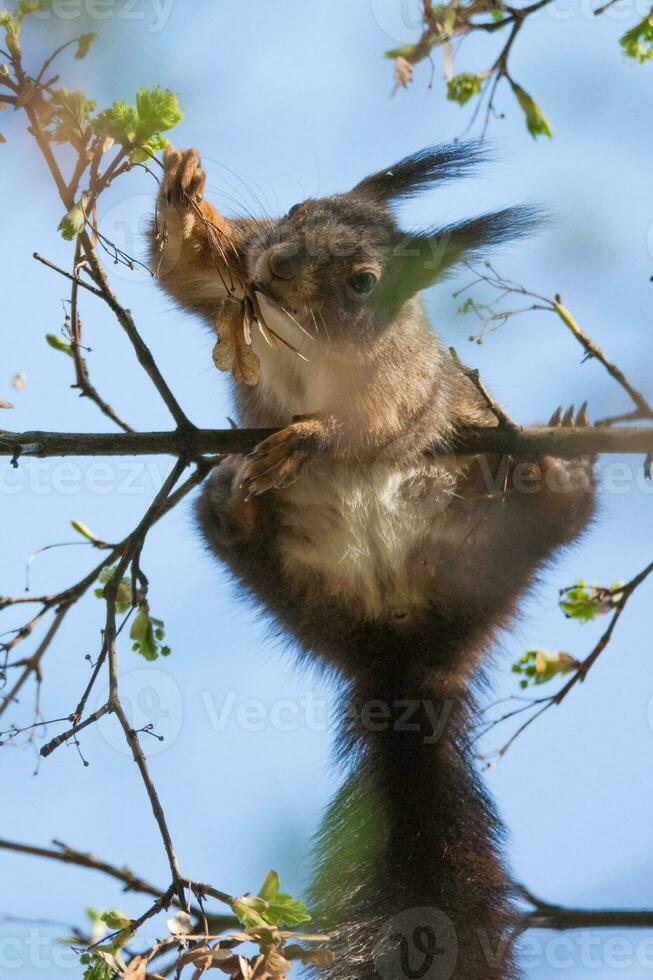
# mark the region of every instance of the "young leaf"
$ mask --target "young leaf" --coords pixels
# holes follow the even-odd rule
[[[541,108],[525,90],[515,82],[512,82],[512,87],[518,101],[526,116],[526,124],[529,132],[535,140],[540,134],[552,139],[553,133],[550,125]]]
[[[132,920],[116,909],[106,911],[101,914],[100,918],[109,928],[113,930],[117,929],[121,930],[131,927]]]
[[[95,101],[87,99],[83,91],[77,90],[71,92],[62,87],[53,94],[50,105],[52,112],[51,124],[53,128],[51,132],[51,138],[58,143],[64,143],[69,142],[76,146],[89,137],[90,115],[94,112],[96,105]]]
[[[123,578],[118,587],[116,599],[116,609],[119,614],[126,612],[132,606],[132,588],[130,580]],[[99,578],[99,582],[102,587],[94,589],[94,594],[101,599],[105,599],[104,588],[113,577],[115,573],[115,566],[106,566],[100,573]]]
[[[589,586],[582,580],[578,580],[573,587],[562,590],[559,602],[561,608],[567,618],[575,619],[583,624],[591,622],[599,615],[603,615],[613,611],[622,599],[622,583],[615,583],[610,589],[597,585]]]
[[[277,895],[280,889],[280,881],[278,873],[272,869],[268,874],[259,892],[259,897],[268,902],[272,901]]]
[[[63,238],[68,241],[72,241],[84,230],[86,218],[83,206],[81,201],[72,207],[63,218],[59,224],[58,229],[61,233]]]
[[[460,104],[461,106],[466,104],[472,97],[480,93],[484,78],[478,74],[466,73],[461,73],[450,79],[447,85],[447,98]]]
[[[74,57],[78,60],[83,60],[87,55],[93,42],[97,39],[97,34],[92,32],[84,34],[77,38],[77,49]]]
[[[312,919],[304,903],[287,894],[279,892],[273,900],[269,902],[269,906],[263,916],[271,925],[293,927]]]
[[[532,649],[523,654],[517,662],[511,668],[513,672],[522,675],[520,687],[525,688],[532,684],[539,685],[547,682],[557,676],[562,676],[579,668],[579,663],[570,654],[563,652],[550,653],[540,649]]]
[[[51,0],[20,0],[14,15],[20,19],[31,13],[47,10],[51,7]]]
[[[161,642],[165,638],[164,624],[150,617],[148,605],[144,604],[132,624],[129,637],[134,641],[133,646],[134,652],[140,653],[148,661],[154,661],[160,656],[167,657],[171,651],[169,647],[163,646]]]
[[[646,17],[621,37],[620,42],[626,56],[638,60],[641,65],[653,58],[653,9]]]
[[[114,102],[113,106],[99,114],[93,124],[95,132],[101,135],[108,136],[124,146],[132,148],[131,163],[143,162],[169,143],[161,133],[175,127],[184,116],[176,95],[168,90],[162,90],[159,85],[149,89],[144,87],[138,90],[135,107],[123,102]]]
[[[403,58],[409,60],[415,49],[415,44],[408,44],[389,50],[385,52],[385,57],[391,59]]]
[[[156,133],[167,131],[174,128],[183,118],[183,113],[177,96],[169,90],[162,90],[158,85],[150,89],[143,87],[138,91],[136,99],[136,106],[140,122],[140,136],[147,139]]]
[[[53,334],[46,334],[45,338],[50,347],[56,350],[67,354],[68,356],[73,357],[73,353],[71,345],[65,341],[60,336]]]
[[[280,892],[280,885],[279,876],[275,871],[271,871],[267,876],[258,896],[245,895],[235,900],[232,907],[235,913],[243,924],[250,929],[263,926],[295,926],[310,920],[310,916],[304,903],[288,894]]]
[[[80,958],[80,963],[86,967],[83,974],[84,980],[113,980],[116,974],[109,965],[102,957],[96,954],[83,954]]]
[[[72,520],[71,525],[73,529],[93,543],[97,542],[97,537],[83,522],[76,520]]]
[[[117,142],[123,144],[130,144],[135,140],[138,123],[136,108],[123,101],[118,101],[113,103],[112,107],[100,113],[93,123],[93,128],[96,133],[113,138]]]
[[[260,927],[267,925],[266,921],[262,916],[260,910],[264,908],[268,904],[261,899],[248,896],[243,896],[234,900],[231,908],[245,928]],[[258,908],[255,906],[258,902]]]

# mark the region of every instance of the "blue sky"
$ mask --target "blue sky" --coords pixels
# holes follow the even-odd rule
[[[304,197],[348,188],[366,174],[424,145],[460,135],[469,116],[443,98],[440,63],[430,91],[428,65],[418,68],[413,88],[390,99],[393,72],[382,51],[415,37],[414,4],[391,0],[254,3],[170,3],[109,4],[114,14],[99,25],[89,16],[47,22],[58,38],[96,28],[101,37],[89,62],[62,62],[62,78],[70,89],[80,84],[101,103],[132,96],[138,85],[158,82],[179,92],[187,112],[174,141],[200,147],[209,175],[209,196],[227,211],[282,212]],[[185,873],[234,893],[256,888],[271,866],[291,889],[301,890],[308,876],[310,839],[339,778],[330,761],[329,686],[312,672],[298,668],[205,555],[187,502],[152,533],[145,552],[153,613],[164,618],[173,656],[163,664],[146,665],[125,645],[121,655],[124,684],[144,722],[155,721],[167,742],[152,744],[152,767]],[[602,19],[594,19],[583,4],[561,2],[523,31],[511,62],[514,75],[543,105],[556,133],[551,143],[532,142],[509,92],[501,91],[499,106],[507,115],[492,126],[498,160],[476,180],[423,198],[405,211],[406,224],[435,223],[515,201],[539,200],[557,217],[540,236],[497,257],[499,270],[543,293],[560,292],[586,330],[622,365],[635,385],[650,391],[653,342],[648,315],[651,293],[651,67],[624,62],[616,38],[645,11],[623,2]],[[650,589],[635,596],[610,649],[565,704],[536,723],[486,777],[509,827],[509,859],[519,879],[548,900],[594,906],[653,906],[650,812],[653,801],[653,685],[650,668]],[[101,430],[107,427],[93,406],[74,397],[70,361],[46,346],[43,336],[61,328],[63,281],[31,260],[34,249],[66,265],[71,251],[55,232],[62,212],[20,118],[4,113],[0,195],[3,334],[0,394],[17,405],[2,421],[15,429]],[[3,751],[1,836],[42,845],[56,837],[166,885],[165,859],[136,774],[110,724],[83,737],[84,768],[74,748],[61,748],[35,775],[32,748]],[[134,526],[170,462],[86,461],[0,465],[1,594],[21,592],[27,555],[45,544],[71,540],[70,519],[82,519],[106,540],[118,539]],[[483,376],[514,417],[526,423],[542,421],[558,403],[589,401],[594,417],[628,408],[620,391],[596,364],[581,364],[581,352],[556,318],[538,312],[513,320],[479,347],[467,343],[471,323],[457,315],[452,293],[462,279],[428,293],[433,324]],[[604,624],[582,627],[565,621],[557,607],[557,589],[579,577],[604,583],[629,578],[648,562],[653,490],[638,478],[639,460],[622,460],[605,473],[599,520],[587,538],[548,572],[513,630],[496,645],[494,698],[516,690],[510,663],[530,645],[582,655],[590,651]],[[180,401],[197,424],[221,426],[228,411],[226,384],[211,366],[211,337],[189,317],[175,311],[147,277],[116,270],[115,282]],[[0,913],[79,921],[85,906],[118,906],[137,916],[145,904],[95,874],[1,853]],[[137,428],[166,427],[167,416],[107,312],[89,296],[82,307],[94,381]],[[590,960],[578,934],[569,934],[561,947],[539,932],[528,960],[528,977],[646,977],[653,969],[646,934],[598,933]],[[91,596],[70,619],[44,663],[43,713],[50,718],[69,714],[87,677],[84,655],[97,653],[101,607]],[[153,192],[152,180],[139,171],[115,186],[100,217],[105,234],[138,253]],[[36,980],[46,966],[54,980],[77,975],[50,943],[40,947],[28,930],[5,924],[0,940],[7,976]],[[94,557],[82,547],[50,551],[34,562],[31,586],[39,592],[78,580]],[[461,49],[457,70],[483,70],[492,57],[482,42]],[[13,392],[8,379],[20,370],[30,381],[24,392]],[[31,717],[31,691],[8,721]],[[67,3],[68,14],[94,5]]]

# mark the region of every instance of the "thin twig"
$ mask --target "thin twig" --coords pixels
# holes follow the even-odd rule
[[[58,266],[51,261],[45,258],[38,253],[34,251],[33,256],[34,259],[80,286],[97,296],[103,299],[103,295],[100,289],[82,279],[78,275],[74,275]]]
[[[499,424],[499,428],[515,432],[521,431],[521,427],[510,419],[506,412],[490,394],[487,390],[481,379],[479,370],[471,368],[461,362],[454,347],[449,348],[451,356],[463,375],[471,381],[481,396],[486,406],[496,418]]]
[[[134,873],[127,867],[119,868],[88,853],[77,850],[60,841],[54,841],[55,849],[43,848],[0,838],[0,849],[42,858],[97,871],[124,884],[125,891],[146,894],[158,899],[164,894],[163,890],[153,885]],[[211,914],[208,918],[215,927],[216,919],[224,920],[225,928],[236,922],[232,916],[218,916]],[[210,889],[220,896],[219,901],[229,904],[233,901],[232,896]],[[199,918],[203,915],[199,906],[191,905],[190,914]],[[187,909],[187,902],[180,906],[177,899],[173,897],[172,904]],[[204,893],[209,894],[208,888]]]
[[[57,736],[41,748],[40,755],[45,759],[61,745],[77,735],[77,734],[98,721],[108,713],[111,709],[109,703],[106,703],[90,715],[82,722],[77,723],[71,728],[65,732]]]
[[[109,698],[107,707],[117,718],[122,728],[146,789],[157,825],[168,857],[174,887],[182,905],[184,901],[184,884],[164,812],[150,773],[137,733],[131,726],[120,700],[118,678],[116,640],[116,609],[118,588],[130,562],[138,552],[148,531],[159,518],[169,497],[187,465],[186,459],[181,458],[175,465],[138,526],[130,536],[112,577],[105,587],[107,613],[104,640],[108,653],[109,675]]]
[[[496,726],[507,720],[532,708],[534,712],[526,721],[522,723],[501,748],[489,754],[485,759],[490,760],[503,757],[519,737],[545,713],[553,707],[558,706],[563,702],[578,683],[583,683],[591,669],[610,643],[615,630],[624,612],[628,602],[634,593],[653,573],[653,562],[651,562],[629,582],[615,592],[614,609],[609,625],[589,654],[578,665],[567,682],[555,694],[532,700],[530,704],[509,712],[487,725],[481,734],[483,735]]]
[[[587,357],[596,359],[602,364],[611,376],[627,393],[633,402],[641,418],[653,418],[653,409],[645,397],[630,383],[621,369],[613,362],[609,360],[598,345],[580,327],[573,316],[563,305],[560,295],[556,295],[554,304],[556,311],[565,324],[581,345],[586,353]]]
[[[83,232],[80,237],[91,275],[101,293],[103,299],[113,312],[131,343],[138,360],[148,375],[179,428],[183,430],[191,430],[195,428],[185,414],[162,375],[148,347],[140,336],[130,311],[121,305],[112,289],[95,249],[87,232]]]
[[[109,403],[102,398],[90,379],[87,363],[82,353],[82,323],[79,315],[78,300],[78,289],[80,282],[76,274],[79,267],[81,247],[77,239],[74,257],[74,274],[70,276],[72,283],[71,288],[70,313],[71,347],[75,367],[76,385],[82,395],[95,403],[103,414],[109,418],[120,428],[126,432],[134,432],[133,428],[121,418]]]

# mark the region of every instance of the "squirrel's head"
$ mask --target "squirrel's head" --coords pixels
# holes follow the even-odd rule
[[[286,216],[268,225],[250,244],[247,258],[249,275],[254,285],[277,302],[319,340],[330,343],[374,338],[385,330],[408,300],[446,275],[458,264],[475,258],[490,247],[529,232],[539,215],[531,207],[509,208],[444,227],[415,232],[402,231],[393,212],[392,205],[447,179],[466,175],[486,157],[479,143],[458,144],[424,150],[405,158],[396,165],[364,179],[350,193],[319,199],[309,199],[291,208]]]

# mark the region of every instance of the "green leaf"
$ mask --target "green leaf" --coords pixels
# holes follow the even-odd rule
[[[157,133],[144,143],[136,147],[130,155],[130,160],[133,164],[144,163],[153,158],[157,152],[165,149],[169,144],[169,140],[161,134]]]
[[[479,74],[465,73],[461,73],[450,79],[447,85],[447,98],[452,101],[456,102],[462,106],[468,102],[472,97],[480,93],[484,79]]]
[[[73,241],[84,230],[86,220],[84,208],[81,201],[71,208],[59,223],[58,229],[61,233],[63,238],[68,241]]]
[[[415,50],[416,45],[412,44],[408,44],[385,51],[385,57],[391,59],[403,58],[410,60]]]
[[[89,32],[84,34],[77,38],[77,49],[74,56],[76,60],[83,60],[88,55],[91,45],[97,38],[97,34],[93,32]]]
[[[550,653],[540,649],[532,649],[521,656],[518,662],[512,665],[512,671],[523,676],[519,686],[523,689],[532,684],[539,685],[545,683],[558,676],[562,676],[579,668],[579,663],[570,654],[563,652]]]
[[[120,614],[122,614],[132,607],[132,586],[129,579],[123,578],[118,587],[116,598],[116,611]],[[105,598],[104,588],[115,574],[116,566],[106,566],[100,573],[98,579],[102,588],[95,589],[95,595],[101,599]]]
[[[134,146],[133,162],[142,162],[159,150],[165,148],[167,141],[161,133],[175,127],[183,117],[183,112],[176,95],[168,90],[162,90],[159,85],[150,89],[140,88],[136,97],[136,105],[128,105],[125,101],[114,102],[113,106],[99,114],[93,125],[95,131],[100,135],[109,136],[124,146]]]
[[[97,956],[89,954],[85,954],[80,957],[80,961],[82,965],[86,966],[83,976],[84,980],[113,980],[114,973],[106,962]]]
[[[596,619],[597,616],[609,613],[620,603],[623,597],[620,591],[624,583],[616,583],[609,588],[598,585],[587,586],[583,580],[579,580],[572,587],[562,590],[559,604],[566,617],[577,620],[582,624],[586,624]]]
[[[109,136],[121,144],[132,144],[135,140],[138,127],[138,118],[136,108],[123,101],[118,101],[113,103],[112,107],[100,113],[93,122],[93,130],[100,135]]]
[[[280,883],[278,874],[274,871],[270,871],[265,880],[258,896],[245,895],[235,899],[232,905],[233,910],[243,924],[249,928],[268,926],[280,927],[284,925],[292,927],[311,920],[311,918],[304,903],[288,894],[280,892]]]
[[[165,636],[163,625],[160,621],[153,620],[150,616],[148,607],[145,603],[140,609],[132,624],[129,637],[134,641],[132,649],[149,661],[154,661],[160,656],[169,656],[171,652],[170,648],[161,644]]]
[[[72,345],[63,340],[60,336],[53,334],[47,334],[45,338],[48,344],[54,349],[67,354],[68,356],[73,357]]]
[[[280,881],[278,873],[272,869],[268,874],[259,892],[259,896],[267,902],[269,902],[276,897],[280,889]]]
[[[112,930],[122,930],[131,927],[133,921],[117,909],[112,909],[102,913],[100,917],[103,922]]]
[[[52,110],[52,123],[51,138],[58,143],[70,142],[77,146],[79,142],[87,139],[89,135],[90,115],[94,112],[96,105],[95,101],[87,99],[83,91],[77,90],[72,92],[62,87],[54,93],[50,103]]]
[[[641,65],[653,58],[653,9],[646,17],[622,36],[619,42],[623,49],[626,56],[638,60]]]
[[[529,133],[536,139],[540,134],[552,139],[553,132],[549,123],[541,108],[525,90],[515,82],[511,82],[513,90],[521,107],[525,113],[526,119],[526,123]]]
[[[162,90],[158,85],[150,89],[143,87],[137,92],[136,106],[140,122],[141,136],[146,139],[159,132],[164,132],[174,128],[183,118],[183,113],[177,96],[169,90]]]
[[[450,37],[456,23],[457,13],[457,6],[453,5],[447,9],[443,22],[443,33],[448,37]]]
[[[72,520],[71,525],[73,529],[93,543],[97,542],[97,537],[83,522],[76,520]]]
[[[264,917],[269,924],[277,926],[284,926],[294,927],[302,923],[310,921],[311,917],[304,903],[287,894],[279,893],[269,904],[268,910],[264,913]]]
[[[241,923],[247,928],[252,928],[264,926],[268,924],[256,907],[257,901],[260,908],[264,908],[267,903],[260,899],[256,899],[249,896],[243,896],[234,900],[231,907]]]
[[[14,15],[20,19],[29,14],[50,9],[51,5],[51,0],[20,0]]]

